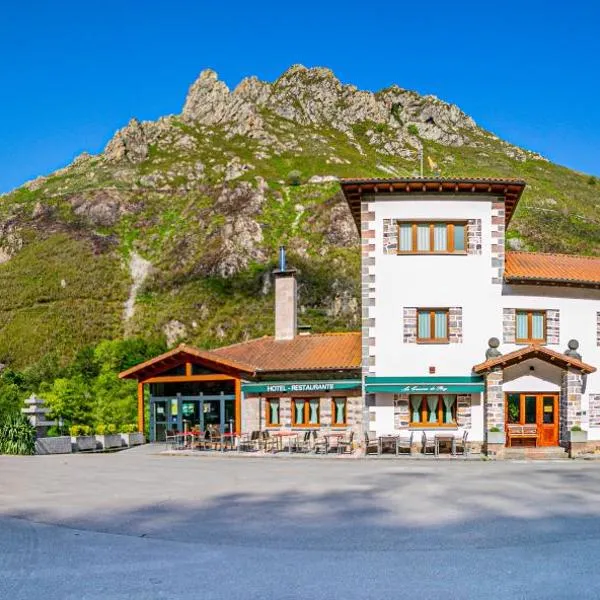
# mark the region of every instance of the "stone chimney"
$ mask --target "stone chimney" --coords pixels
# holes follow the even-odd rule
[[[297,293],[296,270],[287,268],[285,247],[281,246],[279,256],[279,268],[274,271],[275,285],[275,340],[291,340],[296,336],[297,328]]]

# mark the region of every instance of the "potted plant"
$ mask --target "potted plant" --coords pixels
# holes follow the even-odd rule
[[[97,445],[97,441],[95,435],[93,435],[91,427],[86,425],[72,425],[69,430],[74,451],[91,451],[96,449]]]
[[[128,424],[121,427],[121,431],[120,435],[122,440],[125,445],[131,447],[131,446],[140,445],[145,443],[145,437],[143,433],[138,431],[137,425],[133,424]]]
[[[569,441],[572,443],[583,443],[587,442],[587,431],[583,430],[579,424],[575,424],[571,429],[569,433]]]
[[[96,428],[96,440],[101,444],[103,449],[120,448],[122,445],[121,435],[117,433],[117,427],[113,424],[99,424]]]
[[[498,427],[494,426],[488,430],[487,435],[487,444],[498,444],[505,445],[505,432]]]

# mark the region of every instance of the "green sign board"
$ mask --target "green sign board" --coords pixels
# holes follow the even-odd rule
[[[274,382],[246,383],[242,385],[242,391],[250,394],[273,393],[291,393],[314,392],[326,392],[338,390],[343,390],[356,389],[361,387],[361,380],[347,380],[333,381],[308,381],[286,382]]]
[[[366,379],[366,393],[393,393],[410,394],[433,393],[478,393],[484,391],[484,387],[483,378],[479,376],[451,376],[445,377],[441,376],[433,377],[382,377],[368,376]]]

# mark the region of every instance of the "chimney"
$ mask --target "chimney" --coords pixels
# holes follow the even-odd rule
[[[285,247],[281,245],[279,255],[279,268],[274,271],[275,285],[275,340],[290,340],[295,337],[297,329],[297,295],[296,270],[287,268]]]

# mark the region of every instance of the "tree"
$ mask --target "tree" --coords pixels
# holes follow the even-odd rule
[[[46,384],[41,390],[44,398],[48,406],[51,410],[50,414],[50,418],[57,418],[61,417],[67,424],[80,424],[91,425],[93,421],[92,409],[93,405],[90,390],[87,383],[81,375],[77,375],[71,378],[58,378],[51,384]]]

